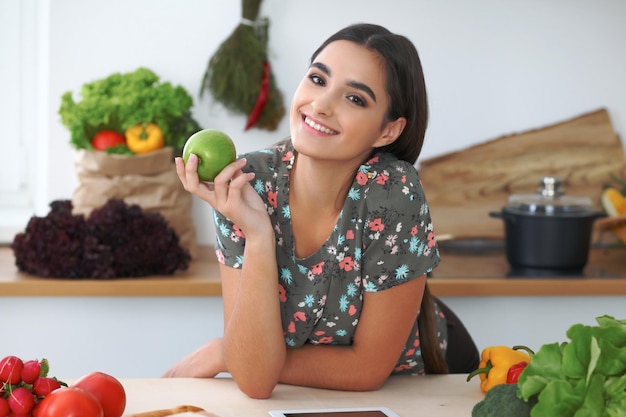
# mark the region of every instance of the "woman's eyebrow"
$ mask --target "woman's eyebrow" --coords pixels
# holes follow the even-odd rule
[[[370,87],[363,83],[356,81],[350,81],[346,84],[351,87],[362,91],[371,97],[374,102],[376,102],[376,95]],[[320,62],[312,62],[311,67],[317,68],[328,76],[332,76],[330,68],[324,64]]]
[[[314,62],[309,66],[314,67],[325,73],[326,75],[330,76],[331,74],[331,72],[329,68],[324,64],[320,62]]]
[[[376,102],[376,96],[371,88],[365,84],[360,82],[354,81],[350,81],[349,83],[348,81],[348,85],[364,92],[371,97],[374,102]]]

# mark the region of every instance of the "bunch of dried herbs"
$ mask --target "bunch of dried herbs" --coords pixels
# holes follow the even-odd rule
[[[242,19],[231,35],[222,43],[216,52],[210,59],[203,77],[200,94],[208,92],[229,110],[247,115],[248,119],[246,128],[254,127],[272,131],[276,129],[285,113],[283,97],[275,82],[274,76],[269,65],[268,50],[268,35],[269,19],[259,19],[261,0],[242,0]]]

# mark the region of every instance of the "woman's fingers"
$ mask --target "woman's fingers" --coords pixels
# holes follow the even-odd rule
[[[179,157],[175,158],[175,165],[177,174],[185,190],[208,202],[209,204],[214,205],[214,199],[212,193],[214,184],[200,181],[197,172],[197,168],[199,160],[196,154],[190,154],[186,164],[183,159]]]
[[[185,190],[208,202],[216,209],[224,208],[228,204],[233,204],[233,199],[241,203],[241,193],[246,184],[254,178],[254,173],[243,173],[242,170],[245,166],[247,162],[245,158],[239,159],[225,167],[214,180],[214,182],[201,182],[198,176],[197,171],[199,160],[196,154],[191,154],[186,163],[179,157],[175,159],[176,172]]]
[[[246,158],[237,160],[227,166],[218,174],[214,180],[214,186],[216,201],[217,205],[225,205],[228,201],[230,195],[233,190],[231,190],[233,180],[236,180],[238,173],[241,173],[241,169],[245,167],[246,163]]]
[[[195,193],[198,188],[200,181],[197,173],[197,169],[199,161],[198,156],[191,153],[185,165],[185,177],[187,190]]]
[[[240,189],[249,184],[255,177],[254,172],[245,173],[242,171],[237,171],[232,179],[230,183],[230,187]]]
[[[195,190],[196,191],[200,182],[197,172],[197,168],[199,159],[196,154],[191,154],[185,164],[183,158],[179,157],[175,158],[175,165],[177,174],[185,190],[189,191],[195,194]]]
[[[186,176],[185,165],[184,161],[182,157],[176,157],[174,161],[175,161],[175,166],[177,175],[182,184],[185,189],[186,190],[187,190],[186,181]]]

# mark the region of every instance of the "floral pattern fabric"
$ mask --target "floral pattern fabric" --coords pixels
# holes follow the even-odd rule
[[[278,273],[277,281],[286,346],[296,348],[306,343],[319,344],[351,344],[361,311],[364,293],[381,291],[407,282],[429,272],[436,267],[440,259],[427,202],[415,167],[386,153],[377,154],[359,168],[333,231],[325,243],[312,255],[303,259],[296,257],[290,218],[289,195],[289,177],[295,158],[295,151],[289,141],[271,148],[247,154],[247,171],[256,172],[252,185],[264,201],[275,232]],[[245,235],[237,226],[218,212],[214,212],[217,240],[216,252],[219,262],[235,268],[242,267]],[[417,319],[393,373],[423,373]],[[439,341],[445,352],[447,340],[445,317],[437,310]]]

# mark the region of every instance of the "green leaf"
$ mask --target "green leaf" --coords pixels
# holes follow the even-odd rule
[[[43,358],[40,362],[40,377],[47,377],[50,368],[49,367],[49,363],[47,359]]]
[[[626,381],[626,375],[621,377],[622,381],[622,388],[615,391],[611,390],[606,390],[607,392],[608,398],[606,404],[606,414],[611,417],[626,417],[626,393],[625,389]]]
[[[596,374],[592,377],[587,386],[582,406],[578,409],[574,415],[574,417],[603,417],[605,408],[604,405],[604,376]]]
[[[571,378],[586,378],[588,374],[588,369],[591,358],[591,346],[592,334],[591,327],[580,324],[574,324],[567,332],[567,336],[572,340],[563,350],[563,357],[562,370],[564,375]]]
[[[562,379],[564,376],[561,370],[562,354],[562,347],[557,343],[543,345],[535,354],[529,364],[524,370],[520,376],[518,381],[519,391],[521,398],[527,401],[532,397],[540,393],[551,381]]]
[[[598,363],[601,354],[601,350],[599,346],[598,341],[595,337],[592,336],[590,346],[590,358],[587,371],[586,380],[586,384],[589,385],[590,381]]]
[[[626,348],[622,347],[617,347],[608,341],[603,339],[598,339],[598,341],[602,354],[595,371],[606,376],[612,376],[621,375],[626,372]]]
[[[616,377],[608,377],[604,384],[604,389],[608,397],[617,396],[621,394],[626,396],[626,374]]]
[[[598,326],[592,328],[593,334],[598,341],[599,346],[602,352],[601,359],[597,364],[596,371],[606,376],[621,375],[626,372],[626,320],[617,320],[610,316],[606,316],[597,317]]]
[[[119,145],[111,146],[104,151],[108,154],[127,155],[134,155],[134,153],[130,150],[126,144],[121,144]]]
[[[617,347],[626,347],[626,320],[617,320],[609,316],[602,316],[597,319],[599,326],[593,328],[594,335],[599,339],[605,340],[610,342]]]
[[[537,404],[531,409],[531,417],[544,417],[571,416],[581,407],[584,393],[584,384],[582,381],[575,386],[564,380],[552,380],[539,395]]]

